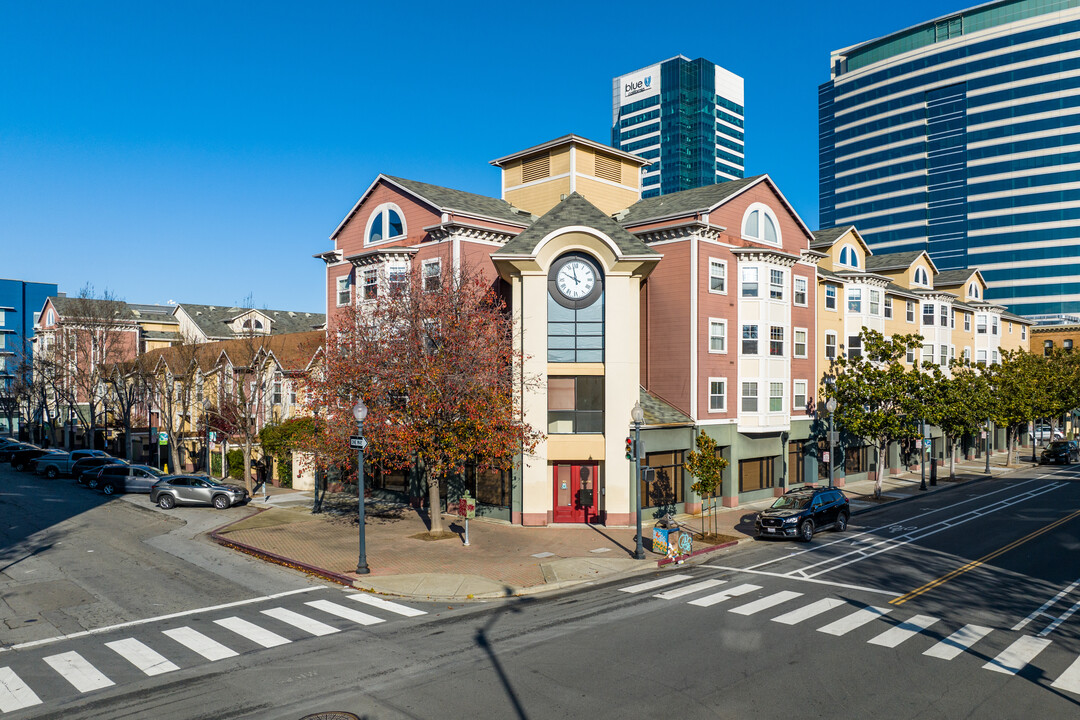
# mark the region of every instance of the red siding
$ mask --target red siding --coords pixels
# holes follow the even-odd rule
[[[689,343],[690,321],[690,294],[689,241],[667,244],[660,247],[664,257],[647,279],[647,301],[642,318],[642,330],[647,350],[643,356],[644,386],[684,412],[690,413],[690,352]]]

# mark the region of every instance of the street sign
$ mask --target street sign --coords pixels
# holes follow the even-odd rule
[[[983,440],[984,439],[987,437],[987,434],[985,430],[980,432],[980,436]]]
[[[838,444],[839,438],[839,431],[832,430],[828,432],[829,440],[831,444]]]
[[[830,462],[830,452],[825,450],[822,454],[822,462],[826,464]]]
[[[652,484],[656,479],[656,472],[654,468],[647,467],[642,469],[643,481],[648,484]]]
[[[350,440],[349,444],[351,449],[359,449],[361,450],[366,449],[368,443],[365,437],[361,436],[350,436]]]
[[[459,517],[468,519],[475,518],[476,503],[475,498],[466,495],[458,500],[458,515]]]
[[[158,432],[158,445],[164,446],[168,444],[168,434],[165,432]]]
[[[924,446],[924,448],[929,449],[931,448],[932,442],[931,438],[925,438],[923,442]]]
[[[217,433],[214,431],[210,431],[209,434],[209,441],[212,442],[216,442],[217,440]]]

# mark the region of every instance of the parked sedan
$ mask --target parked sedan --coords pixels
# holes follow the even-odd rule
[[[136,492],[149,493],[156,482],[166,476],[163,472],[153,467],[145,465],[109,465],[101,468],[96,479],[98,487],[104,494],[109,495],[119,492]]]
[[[210,504],[219,509],[224,509],[247,501],[248,497],[246,489],[235,485],[227,485],[207,476],[187,475],[165,476],[154,484],[150,491],[150,500],[163,509],[170,509],[177,505],[192,504]]]
[[[29,469],[30,465],[30,461],[47,454],[50,454],[54,451],[33,447],[24,449],[20,449],[12,453],[10,457],[10,462],[13,469],[20,471],[25,471]]]
[[[1051,463],[1058,464],[1071,464],[1074,462],[1080,462],[1080,444],[1074,441],[1055,440],[1048,445],[1041,454],[1040,463],[1045,464]]]
[[[14,443],[0,448],[0,462],[10,462],[13,454],[18,451],[37,448],[37,446],[30,443]]]
[[[120,466],[127,466],[128,464],[125,460],[114,458],[93,458],[96,462],[91,465],[87,465],[79,474],[76,478],[77,483],[96,490],[99,486],[99,479],[101,471],[107,467]]]

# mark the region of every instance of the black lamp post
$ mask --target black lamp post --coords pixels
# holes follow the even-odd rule
[[[919,440],[921,482],[920,487],[920,491],[924,491],[928,490],[926,479],[926,472],[925,468],[926,458],[926,438],[925,419],[920,420],[922,437]]]
[[[829,415],[828,443],[829,445],[829,486],[834,488],[834,470],[835,466],[834,449],[834,440],[835,436],[834,429],[834,418],[833,416],[837,406],[837,402],[835,398],[830,398],[826,403],[826,409]],[[879,460],[879,472],[880,470],[880,458]]]
[[[631,415],[634,426],[634,475],[636,502],[636,538],[635,559],[644,560],[645,556],[642,539],[642,507],[640,461],[640,427],[644,420],[644,412],[638,400],[631,411]]]
[[[368,408],[360,399],[351,411],[357,423],[357,433],[360,439],[358,450],[358,510],[359,532],[359,548],[358,563],[356,571],[359,574],[368,574],[370,570],[367,563],[366,554],[365,529],[364,476],[364,452],[363,423],[368,413]]]
[[[991,473],[990,464],[990,456],[989,452],[991,433],[991,420],[988,418],[986,425],[986,436],[984,445],[985,463],[985,471],[988,475]],[[1010,458],[1006,458],[1007,464]]]
[[[203,419],[205,431],[204,458],[204,469],[207,475],[211,476],[209,457],[210,436],[209,421],[209,410],[211,406],[209,398],[204,398],[202,402],[203,414]]]

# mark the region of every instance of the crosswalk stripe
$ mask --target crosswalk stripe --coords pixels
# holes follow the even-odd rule
[[[937,623],[939,618],[923,615],[916,615],[908,620],[881,633],[868,641],[869,644],[892,648],[897,646],[906,640]]]
[[[390,612],[408,617],[415,617],[427,614],[425,611],[365,594],[356,594],[347,596],[351,599]]]
[[[621,592],[632,593],[637,593],[672,584],[689,579],[693,576],[682,574],[676,574],[665,577],[623,588],[619,588]]]
[[[946,660],[951,660],[966,650],[976,642],[991,632],[992,628],[970,624],[964,626],[923,653],[925,655]]]
[[[1077,658],[1050,686],[1056,689],[1065,690],[1074,693],[1080,694],[1080,658]]]
[[[214,661],[238,655],[237,652],[187,626],[163,631],[164,634],[210,661]]]
[[[105,645],[119,654],[149,676],[153,676],[179,669],[177,665],[169,661],[164,657],[138,640],[133,638],[105,643]]]
[[[821,632],[837,636],[841,636],[888,613],[890,609],[868,606],[818,629]]]
[[[114,685],[113,681],[105,676],[75,651],[45,657],[44,661],[55,670],[80,692],[86,692]]]
[[[714,579],[710,579],[657,594],[653,597],[668,600],[674,599],[726,583],[726,581]]]
[[[996,657],[982,666],[983,668],[1004,674],[1014,675],[1052,642],[1050,639],[1025,636],[1017,640]]]
[[[364,625],[370,625],[383,622],[383,619],[325,600],[318,600],[305,603],[309,606],[327,613]]]
[[[802,596],[802,593],[793,591],[781,591],[772,595],[735,608],[731,608],[730,612],[737,614],[748,616],[786,602],[789,600]]]
[[[747,584],[738,586],[703,597],[689,602],[688,604],[703,607],[709,607],[731,598],[761,589],[759,585]]]
[[[339,630],[325,623],[284,608],[274,608],[262,610],[263,614],[305,631],[315,636],[321,636],[335,633]]]
[[[241,618],[234,616],[213,621],[219,625],[266,648],[278,646],[292,642],[284,637]]]
[[[39,704],[43,701],[8,667],[1,667],[0,672],[0,712],[10,712]]]
[[[771,621],[789,625],[794,625],[847,603],[845,600],[836,598],[826,598],[773,618]]]

